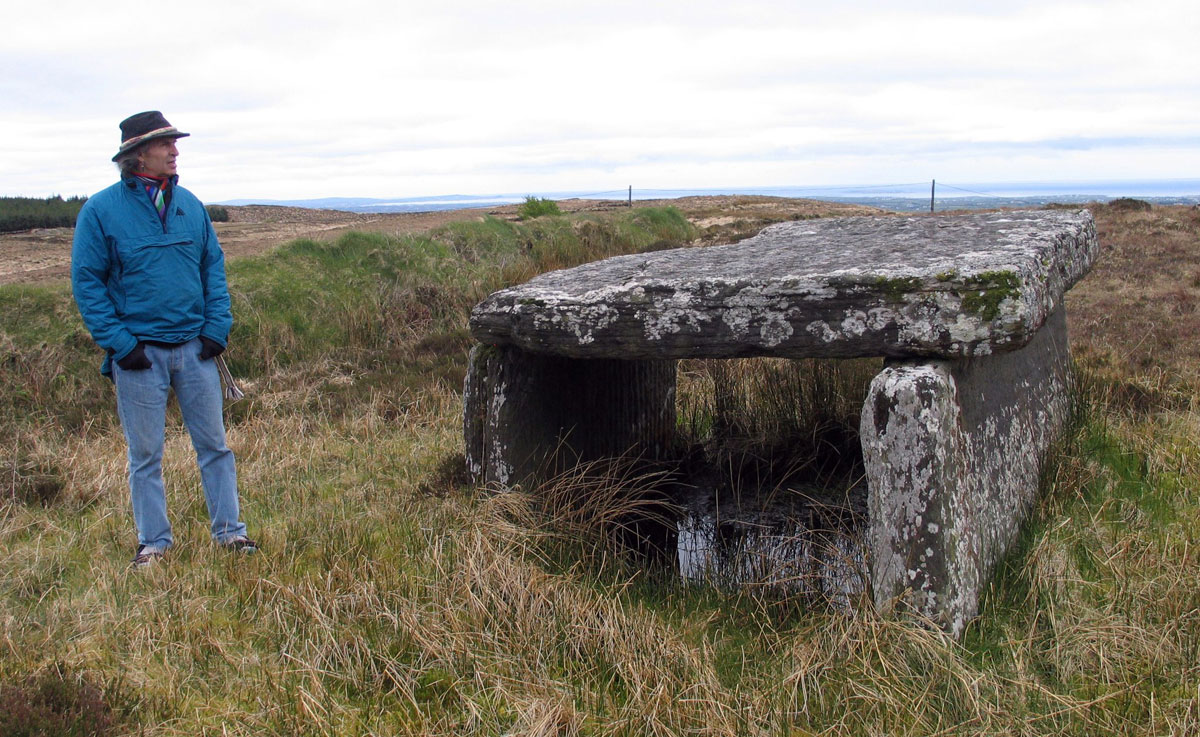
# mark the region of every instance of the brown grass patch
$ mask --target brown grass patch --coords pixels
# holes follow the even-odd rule
[[[1112,375],[1137,376],[1161,372],[1175,380],[1195,382],[1200,364],[1200,321],[1196,315],[1200,292],[1200,209],[1183,206],[1164,206],[1142,211],[1092,205],[1102,252],[1093,269],[1067,296],[1072,345],[1077,354]]]

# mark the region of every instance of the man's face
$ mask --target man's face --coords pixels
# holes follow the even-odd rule
[[[142,146],[138,153],[140,165],[139,172],[157,177],[168,177],[177,174],[176,160],[178,153],[175,138],[159,138],[150,141]]]

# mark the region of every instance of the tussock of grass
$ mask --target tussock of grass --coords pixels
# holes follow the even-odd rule
[[[672,478],[671,471],[653,468],[636,458],[618,458],[580,464],[543,481],[527,492],[514,492],[501,495],[499,505],[512,504],[508,514],[528,528],[556,538],[566,548],[566,555],[577,558],[582,550],[599,557],[619,555],[633,549],[662,554],[663,541],[657,539],[652,533],[670,527],[677,512],[665,491]]]
[[[229,441],[238,456],[245,515],[265,550],[259,557],[233,558],[210,544],[191,448],[175,418],[167,441],[165,468],[177,543],[162,566],[140,574],[127,570],[133,547],[121,434],[112,415],[111,394],[64,289],[0,288],[0,474],[0,720],[21,715],[38,683],[92,685],[122,720],[114,734],[375,735],[484,734],[676,735],[1189,734],[1200,732],[1200,590],[1196,542],[1200,528],[1200,421],[1185,353],[1159,354],[1153,365],[1114,359],[1104,348],[1113,337],[1099,309],[1071,325],[1086,370],[1076,428],[1058,453],[1033,520],[985,596],[983,613],[958,644],[911,622],[773,604],[752,592],[693,586],[612,552],[640,491],[660,480],[633,465],[588,468],[527,494],[492,495],[461,483],[461,377],[467,312],[476,299],[511,280],[588,258],[688,242],[696,234],[675,212],[638,210],[614,216],[543,217],[521,225],[487,220],[402,239],[356,234],[329,245],[298,241],[268,256],[230,264],[238,325],[229,354],[251,397],[229,408]],[[741,428],[752,456],[783,432],[797,445],[820,429],[846,425],[857,380],[822,381],[811,403],[843,407],[836,418],[755,411],[787,384],[792,367],[771,365],[734,377],[686,366],[679,389],[700,409],[688,416],[699,438],[716,426]],[[1104,232],[1134,231],[1142,218],[1184,219],[1155,210],[1101,215]],[[1180,232],[1152,219],[1140,247],[1176,243]],[[82,686],[49,715],[94,702]],[[43,500],[35,490],[44,476],[58,489]],[[1148,267],[1137,277],[1147,284],[1168,277]],[[708,394],[722,380],[731,396]]]
[[[556,202],[547,198],[539,198],[532,196],[527,196],[524,202],[518,209],[518,217],[522,220],[527,220],[549,215],[560,215],[562,214]]]

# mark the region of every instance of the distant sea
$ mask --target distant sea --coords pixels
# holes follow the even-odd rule
[[[416,212],[472,208],[486,209],[521,202],[528,196],[560,200],[572,199],[645,200],[711,195],[761,195],[867,205],[900,212],[929,211],[932,193],[934,210],[998,208],[1003,207],[1035,207],[1053,203],[1075,204],[1129,197],[1145,200],[1153,204],[1200,205],[1200,179],[1040,182],[930,182],[878,185],[706,188],[700,189],[622,189],[599,192],[575,191],[534,192],[481,195],[449,195],[402,198],[329,198],[294,200],[241,199],[215,203],[233,206],[254,204],[287,206],[367,213]]]

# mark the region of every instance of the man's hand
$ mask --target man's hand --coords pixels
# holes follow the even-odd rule
[[[144,345],[142,342],[138,342],[133,350],[123,358],[117,360],[117,364],[122,370],[131,371],[145,370],[152,367],[152,363],[145,354]]]
[[[201,360],[210,360],[223,353],[225,347],[218,343],[204,336],[200,336],[202,347],[198,355]]]

